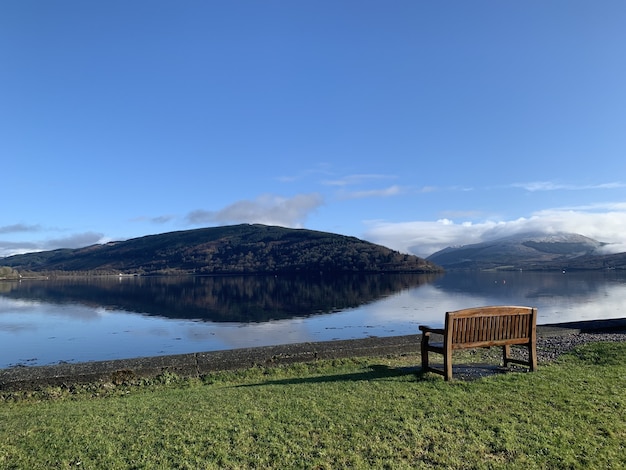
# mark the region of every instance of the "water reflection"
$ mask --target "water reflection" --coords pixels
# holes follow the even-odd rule
[[[217,322],[260,322],[336,312],[373,302],[403,290],[417,287],[436,279],[435,275],[401,274],[387,275],[315,276],[239,276],[217,277],[140,277],[60,279],[37,281],[6,283],[0,295],[13,299],[23,299],[54,304],[82,304],[86,306],[140,313],[170,318],[189,319]]]
[[[172,354],[302,342],[413,334],[417,333],[419,324],[442,326],[445,312],[474,306],[503,304],[536,306],[539,310],[539,324],[595,319],[626,317],[626,273],[548,273],[509,272],[505,273],[449,273],[442,276],[394,275],[331,277],[276,278],[272,277],[140,278],[32,281],[19,283],[0,282],[0,368],[18,365],[38,365]]]
[[[547,273],[535,272],[518,272],[476,273],[472,275],[465,273],[450,273],[434,282],[434,286],[444,292],[450,300],[457,298],[465,302],[465,306],[458,304],[449,306],[451,310],[463,308],[472,302],[476,305],[501,304],[526,305],[538,307],[539,324],[568,322],[575,321],[626,317],[626,274],[614,271],[602,271],[600,272],[551,272]]]
[[[438,288],[451,293],[456,292],[505,299],[526,299],[530,301],[541,298],[550,297],[575,298],[586,298],[595,296],[612,284],[624,284],[626,280],[625,276],[615,271],[587,272],[549,272],[545,273],[539,272],[505,271],[501,272],[483,272],[475,273],[453,272],[439,278],[435,283]]]

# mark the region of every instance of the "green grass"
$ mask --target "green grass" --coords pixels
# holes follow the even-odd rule
[[[235,468],[523,468],[626,468],[626,343],[599,343],[582,348],[552,364],[540,364],[539,372],[499,374],[476,380],[445,382],[437,375],[416,373],[416,357],[379,358],[329,361],[215,374],[199,379],[180,379],[167,374],[150,383],[49,389],[35,392],[4,393],[0,402],[0,468],[39,469],[63,468],[106,469]]]

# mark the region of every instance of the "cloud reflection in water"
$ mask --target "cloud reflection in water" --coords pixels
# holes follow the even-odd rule
[[[77,362],[207,351],[302,342],[416,334],[419,323],[441,326],[445,312],[474,306],[499,304],[536,306],[539,310],[539,324],[593,319],[625,317],[626,277],[617,273],[451,273],[435,278],[413,278],[409,276],[354,276],[341,281],[336,279],[288,279],[200,278],[158,278],[117,281],[93,280],[85,282],[16,283],[11,290],[5,285],[0,296],[0,339],[3,349],[0,366],[53,364],[60,361]],[[248,321],[229,321],[227,314],[231,309],[235,319]]]

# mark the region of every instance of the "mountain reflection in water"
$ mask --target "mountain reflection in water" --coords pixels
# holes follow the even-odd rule
[[[295,343],[416,334],[420,324],[443,326],[444,312],[483,305],[525,305],[538,307],[538,324],[626,317],[626,272],[543,273],[502,271],[486,273],[477,272],[449,273],[435,276],[402,274],[334,276],[133,277],[33,280],[18,282],[0,281],[0,368],[19,366],[118,359]]]
[[[370,303],[403,290],[416,287],[434,280],[437,275],[411,274],[372,275],[312,276],[230,276],[208,277],[92,277],[70,279],[66,278],[3,284],[1,295],[14,299],[34,300],[56,304],[74,303],[176,319],[185,319],[218,322],[262,322],[336,312]]]

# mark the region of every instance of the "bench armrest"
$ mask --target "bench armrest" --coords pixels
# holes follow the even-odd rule
[[[426,325],[419,325],[419,330],[423,332],[421,333],[427,334],[431,333],[444,335],[445,334],[445,330],[441,328],[432,328]]]

